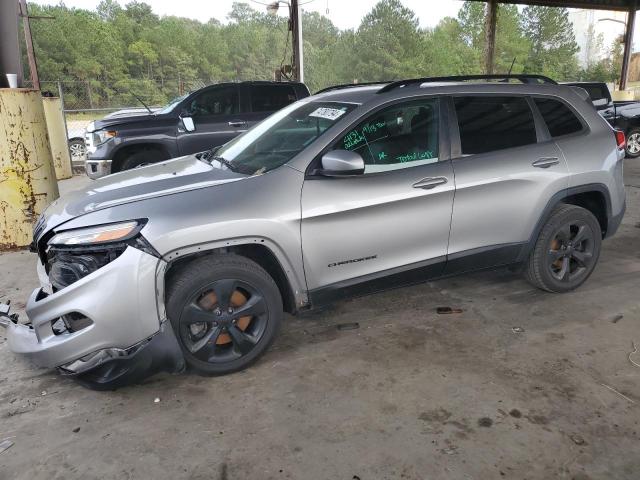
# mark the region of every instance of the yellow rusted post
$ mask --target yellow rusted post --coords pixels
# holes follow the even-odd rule
[[[42,99],[53,160],[53,163],[57,180],[66,179],[72,177],[71,161],[69,152],[67,135],[65,126],[61,100],[57,97],[43,97]]]
[[[27,246],[31,242],[33,225],[40,213],[59,195],[56,181],[41,95],[39,91],[26,89],[0,89],[0,250]]]

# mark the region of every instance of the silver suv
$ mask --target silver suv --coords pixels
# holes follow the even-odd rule
[[[34,242],[41,284],[27,301],[28,324],[4,316],[10,348],[44,366],[55,367],[93,388],[114,388],[162,370],[176,372],[188,367],[206,374],[224,374],[245,368],[269,348],[286,312],[295,313],[338,299],[480,269],[521,265],[532,285],[550,292],[567,292],[581,285],[595,269],[603,239],[614,234],[626,209],[623,182],[624,134],[614,131],[593,107],[582,89],[558,85],[543,76],[511,76],[422,78],[375,85],[333,87],[284,108],[240,136],[216,149],[105,177],[49,206],[35,227]]]

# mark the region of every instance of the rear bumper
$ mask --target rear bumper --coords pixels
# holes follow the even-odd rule
[[[160,331],[164,319],[159,318],[156,291],[156,269],[159,260],[155,257],[129,246],[117,259],[56,293],[48,294],[41,288],[34,290],[27,303],[26,310],[30,323],[26,325],[6,322],[8,346],[13,352],[27,356],[38,365],[49,368],[66,366],[70,373],[81,373],[83,363],[94,368],[116,357],[126,357],[134,353]],[[79,314],[89,319],[91,324],[73,332],[56,333],[53,326],[61,316],[70,314]],[[100,361],[87,362],[96,354],[101,354]],[[76,363],[75,370],[69,367]]]
[[[85,162],[85,170],[88,176],[92,179],[96,179],[110,174],[111,170],[112,160],[105,159],[101,160],[95,160],[87,159]]]

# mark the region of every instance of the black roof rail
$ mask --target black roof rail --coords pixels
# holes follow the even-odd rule
[[[351,84],[340,84],[327,87],[317,91],[313,95],[323,93],[330,91],[347,88],[351,88],[365,86],[377,85],[386,84],[392,83],[392,81],[377,81],[375,82],[367,82]]]
[[[526,74],[488,74],[486,75],[468,75],[452,76],[430,77],[418,78],[395,81],[388,84],[379,90],[377,93],[384,93],[394,89],[404,87],[408,85],[435,82],[453,82],[475,80],[495,80],[506,81],[511,79],[518,80],[525,84],[545,83],[557,85],[557,82],[548,77],[542,75]]]

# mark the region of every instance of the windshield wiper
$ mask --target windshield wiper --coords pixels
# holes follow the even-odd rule
[[[212,150],[210,150],[203,155],[203,159],[210,162],[209,163],[214,160],[219,162],[223,165],[227,167],[230,171],[235,172],[235,168],[232,163],[228,160],[220,156],[216,156],[214,155]]]

